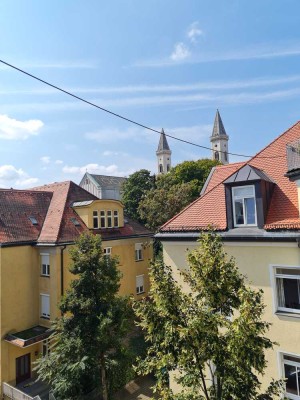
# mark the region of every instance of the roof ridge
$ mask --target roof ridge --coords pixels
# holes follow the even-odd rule
[[[300,120],[298,120],[298,121],[282,133],[278,136],[272,141],[257,153],[244,163],[248,163],[252,161],[253,159],[258,158],[258,155],[262,153],[264,151],[269,147],[272,145],[284,135],[292,129],[299,124],[300,124]]]

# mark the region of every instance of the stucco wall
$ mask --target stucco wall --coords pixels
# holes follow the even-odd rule
[[[280,343],[271,351],[267,351],[267,358],[268,364],[265,376],[261,379],[264,388],[272,378],[278,379],[282,374],[280,363],[280,352],[297,354],[300,358],[300,318],[296,315],[292,316],[280,315],[275,314],[274,297],[272,283],[273,265],[300,266],[300,250],[295,243],[241,243],[225,242],[224,247],[229,256],[233,256],[242,274],[247,275],[247,280],[250,286],[264,290],[264,303],[266,306],[264,315],[264,319],[272,324],[267,336],[273,341]],[[186,259],[187,249],[191,250],[197,247],[197,243],[193,242],[164,242],[164,259],[166,264],[172,266],[174,275],[179,282],[183,283],[178,270],[187,267]]]

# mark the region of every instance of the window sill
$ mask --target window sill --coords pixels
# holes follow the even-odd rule
[[[50,275],[45,275],[41,274],[40,277],[50,278]]]
[[[287,312],[283,311],[276,311],[274,315],[287,317],[299,319],[300,317],[300,313]]]
[[[40,316],[41,319],[50,320],[50,317]]]
[[[137,260],[136,258],[135,262],[140,262],[145,260],[143,259],[139,259]]]
[[[135,294],[137,295],[140,295],[145,294],[145,291],[141,292]]]

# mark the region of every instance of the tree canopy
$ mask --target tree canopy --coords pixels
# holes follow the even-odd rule
[[[142,170],[136,172],[129,177],[123,187],[124,190],[122,198],[125,208],[125,212],[131,217],[143,223],[150,229],[156,230],[164,223],[171,218],[199,196],[201,190],[210,172],[211,168],[219,164],[218,161],[207,159],[202,159],[195,161],[186,161],[177,165],[166,174],[157,176],[151,175],[150,171]]]
[[[51,386],[56,397],[61,400],[76,399],[79,395],[87,393],[97,386],[101,386],[104,400],[108,399],[109,371],[119,361],[123,346],[122,340],[127,329],[127,318],[129,311],[127,299],[117,296],[120,283],[120,273],[117,267],[118,263],[116,258],[104,256],[102,249],[100,237],[89,234],[83,234],[70,251],[72,262],[70,271],[76,279],[71,281],[70,288],[63,297],[59,306],[62,316],[53,325],[54,331],[51,351],[48,356],[40,358],[37,364],[37,371],[40,379],[47,381]]]
[[[262,291],[254,291],[246,285],[244,277],[240,275],[233,259],[227,257],[223,249],[220,237],[210,232],[201,235],[199,248],[188,254],[188,269],[183,271],[183,278],[189,288],[188,293],[174,280],[171,268],[156,262],[150,267],[150,293],[147,301],[135,303],[135,312],[145,333],[149,345],[147,357],[139,362],[138,370],[143,374],[154,372],[157,378],[156,388],[160,399],[231,400],[275,400],[282,391],[282,381],[272,381],[266,393],[260,394],[260,379],[266,366],[266,361],[264,351],[273,347],[274,343],[266,336],[269,326],[262,318],[264,307],[262,300]],[[177,381],[182,387],[181,394],[174,394],[168,385],[168,374],[175,371]]]
[[[138,221],[145,222],[138,213],[138,207],[141,200],[145,193],[149,191],[154,186],[154,182],[155,178],[147,169],[142,169],[137,171],[130,175],[123,185],[122,189],[123,191],[122,196],[122,200],[125,209],[125,213],[130,217]]]

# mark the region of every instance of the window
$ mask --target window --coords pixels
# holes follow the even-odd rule
[[[142,250],[142,243],[136,243],[135,246],[135,260],[138,261],[142,260],[143,259]]]
[[[286,387],[286,391],[285,396],[289,399],[300,399],[300,357],[292,355],[287,355],[282,355],[283,363],[283,373],[285,380]]]
[[[234,223],[235,226],[239,226],[252,225],[252,226],[257,225],[256,218],[256,212],[255,199],[254,186],[245,186],[241,187],[236,187],[232,188],[233,205]]]
[[[98,211],[93,211],[93,228],[95,229],[99,228],[98,213]]]
[[[107,227],[110,228],[112,227],[112,211],[107,211]]]
[[[118,212],[116,209],[113,213],[114,217],[114,227],[118,227],[119,225],[119,219]]]
[[[162,173],[163,171],[163,165],[161,164],[159,164],[159,172]]]
[[[138,275],[140,276],[136,276],[136,294],[139,294],[144,293],[144,275]]]
[[[103,252],[104,256],[109,257],[111,256],[112,247],[107,247],[102,250],[104,250]]]
[[[41,254],[41,275],[44,276],[50,276],[50,255],[48,254]]]
[[[220,152],[216,151],[215,150],[214,155],[215,160],[219,160],[219,153]]]
[[[43,357],[45,357],[49,356],[50,352],[50,339],[47,339],[42,342],[42,351]]]
[[[300,313],[300,268],[276,267],[275,268],[276,295],[277,297],[277,310],[296,313]]]
[[[105,211],[101,210],[103,211],[100,211],[100,226],[101,228],[105,228],[106,227],[105,216]]]
[[[50,319],[50,296],[46,294],[40,294],[41,313],[41,318]]]
[[[171,171],[170,170],[170,166],[171,165],[167,164],[167,172]]]

